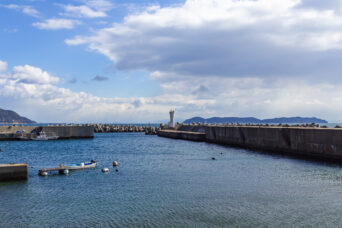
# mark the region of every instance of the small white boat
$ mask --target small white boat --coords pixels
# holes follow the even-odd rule
[[[58,139],[58,136],[46,136],[46,133],[42,131],[43,132],[40,132],[39,136],[38,134],[36,138],[32,138],[32,140],[42,141],[49,140],[54,140]]]
[[[43,141],[48,140],[48,138],[46,136],[45,132],[40,132],[39,136],[38,134],[36,138],[32,138],[32,140]]]
[[[47,136],[48,140],[55,140],[59,138],[58,136],[48,136],[48,138]]]
[[[65,165],[61,165],[61,167],[62,167],[69,170],[87,169],[88,168],[95,168],[97,164],[96,162],[88,162],[84,163],[75,164]]]

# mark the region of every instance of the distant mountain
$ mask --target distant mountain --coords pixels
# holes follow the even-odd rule
[[[314,117],[284,117],[280,118],[264,119],[263,120],[252,117],[214,117],[206,119],[201,117],[194,117],[184,121],[183,123],[188,124],[193,122],[198,123],[198,122],[203,123],[209,123],[207,124],[214,123],[238,123],[245,124],[249,123],[260,124],[271,124],[271,123],[275,124],[282,123],[287,124],[304,123],[302,124],[309,123],[329,123],[325,120]]]
[[[15,112],[10,110],[6,110],[0,109],[0,123],[37,123],[25,117],[20,116],[20,115]]]

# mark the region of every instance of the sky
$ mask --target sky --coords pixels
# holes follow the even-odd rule
[[[0,0],[0,108],[13,110],[24,116],[39,122],[108,123],[154,123],[167,120],[169,109],[175,109],[175,119],[181,121],[196,116],[206,117],[227,116],[267,118],[296,116],[317,117],[333,122],[342,122],[342,1],[336,0],[129,0]]]

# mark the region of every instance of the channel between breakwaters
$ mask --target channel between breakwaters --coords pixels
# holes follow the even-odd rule
[[[342,163],[342,128],[299,127],[267,126],[212,126],[208,125],[198,126],[185,125],[177,128],[177,130],[161,130],[157,132],[158,136],[177,139],[207,142],[255,150],[267,151],[272,152],[300,156],[304,158],[315,159],[322,159]]]

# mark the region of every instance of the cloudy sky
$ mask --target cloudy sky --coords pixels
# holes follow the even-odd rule
[[[14,110],[23,115],[40,122],[159,122],[167,119],[169,109],[174,108],[179,121],[195,116],[209,117],[216,116],[230,116],[267,118],[287,116],[316,116],[332,122],[342,122],[342,5],[341,0],[108,0],[0,0],[0,108]]]

